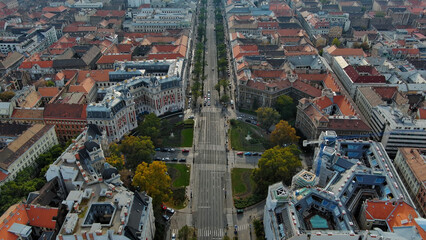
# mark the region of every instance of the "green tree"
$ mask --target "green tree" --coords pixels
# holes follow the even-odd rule
[[[268,107],[261,107],[256,110],[258,122],[260,122],[261,126],[265,129],[267,129],[272,125],[278,122],[280,115],[275,109]]]
[[[257,184],[256,188],[256,192],[260,194],[265,194],[268,188],[268,186],[277,182],[283,181],[285,184],[290,185],[293,175],[298,171],[301,166],[301,163],[299,157],[300,152],[295,144],[287,147],[281,147],[277,146],[273,148],[266,150],[262,155],[261,159],[259,160],[258,167],[253,170],[252,175],[253,179]]]
[[[12,91],[7,91],[0,93],[0,100],[3,102],[7,102],[15,96],[15,93]]]
[[[151,113],[147,115],[146,114],[144,120],[139,125],[137,129],[140,135],[145,136],[149,136],[153,141],[157,140],[160,134],[161,120],[153,113]]]
[[[214,87],[217,92],[218,92],[218,93],[220,97],[220,93],[221,87],[220,83],[217,83],[217,85],[216,83]]]
[[[46,86],[49,87],[54,87],[55,85],[55,83],[53,81],[49,80],[50,81],[46,81]]]
[[[178,239],[181,240],[195,240],[197,239],[194,228],[190,227],[186,225],[185,224],[178,232]]]
[[[155,161],[150,164],[144,162],[138,165],[134,175],[132,185],[142,191],[146,191],[148,195],[152,197],[154,206],[158,207],[161,203],[166,202],[169,200],[172,193],[171,190],[171,179],[167,172],[167,168],[165,162]]]
[[[291,97],[286,95],[282,95],[278,97],[275,103],[275,108],[280,114],[281,115],[281,119],[288,120],[292,119],[295,117],[297,109],[296,110],[296,105]]]
[[[265,236],[263,222],[257,219],[256,219],[254,220],[253,221],[253,226],[255,231],[256,239],[260,240],[264,240],[265,238]]]
[[[125,155],[126,166],[131,169],[135,169],[141,162],[151,162],[152,156],[155,152],[154,150],[154,146],[150,138],[146,136],[141,137],[131,136],[126,136],[122,141],[122,142],[119,146],[119,151]]]
[[[224,95],[220,98],[220,102],[224,103],[228,103],[229,101],[229,96],[225,94],[226,95]]]
[[[296,131],[293,127],[289,125],[287,121],[281,120],[275,127],[270,136],[270,139],[272,143],[276,146],[282,146],[290,144],[296,144],[298,141],[300,137],[296,136]]]
[[[336,47],[340,47],[341,43],[338,38],[334,38],[332,42],[332,45],[335,45]]]

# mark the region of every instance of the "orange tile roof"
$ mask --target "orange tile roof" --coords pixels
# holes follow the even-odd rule
[[[234,58],[239,58],[244,56],[259,55],[258,49],[257,45],[237,45],[233,47],[233,52]]]
[[[315,99],[314,102],[320,109],[320,110],[324,110],[323,109],[328,107],[332,105],[334,103],[330,100],[331,99],[325,96],[321,96],[323,97],[317,98]]]
[[[285,78],[286,75],[284,70],[255,70],[251,73],[255,76],[253,77],[268,78]]]
[[[91,90],[96,84],[96,83],[93,79],[89,77],[84,80],[78,85],[73,85],[69,87],[69,91],[67,92],[76,92],[89,93]]]
[[[397,202],[374,200],[367,200],[365,203],[365,214],[366,219],[371,220],[382,220],[386,222],[390,230],[393,231],[393,228],[400,227],[415,226],[422,238],[422,239],[426,239],[426,233],[415,221],[409,220],[419,217],[414,208],[405,202]]]
[[[130,61],[132,56],[130,55],[132,54],[119,54],[117,55],[104,55],[100,57],[96,64],[111,64],[115,62],[116,61]]]
[[[37,65],[41,68],[52,68],[53,64],[53,61],[23,61],[19,68],[22,69],[30,69],[35,65]]]
[[[83,82],[86,78],[90,77],[92,79],[96,82],[108,82],[109,80],[109,72],[114,71],[111,69],[104,69],[102,70],[80,70],[78,73],[77,82],[79,83]]]
[[[59,88],[57,87],[40,87],[39,89],[38,87],[38,92],[40,93],[42,97],[53,97],[59,92]]]
[[[22,204],[16,204],[12,206],[1,216],[0,217],[0,236],[5,240],[14,240],[18,239],[18,236],[8,231],[13,224],[13,223],[17,223],[25,225],[27,225],[29,221],[29,219],[26,213],[25,206]]]
[[[49,19],[54,18],[52,17],[56,16],[56,14],[48,12],[48,13],[43,14],[43,16]]]
[[[326,87],[330,89],[334,92],[340,92],[340,89],[335,80],[331,74],[327,74],[327,77],[323,80],[325,81],[323,81]]]
[[[58,208],[43,207],[31,205],[30,206],[29,210],[27,207],[27,212],[29,220],[29,224],[32,226],[50,229],[55,229],[56,224],[56,220],[52,219],[58,215]]]
[[[339,109],[343,115],[348,116],[352,116],[356,115],[356,113],[353,108],[348,99],[343,95],[336,95],[338,96],[334,96],[333,99],[334,103],[339,107]]]
[[[332,51],[329,51],[329,54],[333,56],[358,56],[365,57],[367,56],[362,49],[354,48],[336,48]]]
[[[151,53],[169,53],[174,52],[177,47],[178,46],[172,45],[156,45],[152,48]]]

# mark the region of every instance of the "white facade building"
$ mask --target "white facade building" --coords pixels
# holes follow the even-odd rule
[[[123,24],[123,29],[132,32],[162,32],[168,29],[176,29],[187,28],[191,26],[192,15],[188,9],[180,8],[142,8],[139,13],[133,15],[132,21],[125,21]]]

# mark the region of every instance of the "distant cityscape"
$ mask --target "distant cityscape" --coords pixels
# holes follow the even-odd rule
[[[54,1],[0,0],[0,240],[92,240],[235,239],[300,240],[304,239],[393,240],[426,239],[426,1],[416,0],[81,0]]]

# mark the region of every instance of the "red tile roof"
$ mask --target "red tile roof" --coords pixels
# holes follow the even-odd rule
[[[11,114],[11,119],[16,120],[43,120],[43,113],[44,109],[42,108],[29,108],[31,109],[25,108],[16,108],[15,110],[14,108],[12,115]]]
[[[398,52],[401,52],[401,54],[408,55],[418,55],[420,53],[419,50],[420,49],[406,48],[395,48],[393,49],[392,50],[393,54],[398,54]]]
[[[385,83],[386,81],[384,76],[378,75],[378,76],[373,74],[378,72],[371,66],[358,66],[356,69],[352,66],[350,65],[344,68],[344,69],[353,82],[354,83]],[[359,75],[358,71],[362,73],[372,73],[372,77],[371,75],[364,76],[366,75]]]
[[[253,77],[266,78],[285,78],[286,74],[284,70],[255,70],[252,72],[253,76]]]
[[[418,109],[418,115],[417,119],[426,119],[426,108],[420,108],[422,109]]]
[[[322,110],[332,105],[334,103],[330,100],[331,99],[325,96],[321,96],[323,97],[317,98],[315,99],[314,102],[320,109],[321,110]]]
[[[9,174],[7,174],[0,170],[0,182],[6,179],[8,175]]]
[[[381,96],[382,100],[388,100],[393,99],[393,98],[398,91],[398,88],[396,87],[373,87],[373,89],[377,94]]]
[[[126,13],[125,11],[121,10],[98,10],[94,15],[94,16],[107,17],[124,17]]]
[[[56,220],[52,219],[58,216],[58,208],[42,207],[38,206],[30,205],[30,208],[26,210],[28,215],[29,221],[29,225],[37,227],[51,229],[55,229],[56,224]]]
[[[349,101],[348,101],[344,95],[336,95],[338,96],[334,96],[333,99],[334,103],[339,107],[339,109],[343,115],[348,116],[355,116],[356,114],[356,113]]]
[[[58,87],[40,87],[39,89],[38,87],[38,92],[40,93],[42,97],[54,97],[57,93],[58,95],[59,89]]]
[[[86,120],[86,104],[68,104],[56,103],[46,104],[43,115],[44,119],[65,119]]]
[[[68,8],[64,6],[61,6],[57,7],[45,7],[41,10],[44,12],[59,13],[66,11]]]
[[[257,45],[237,45],[233,47],[233,52],[234,58],[239,58],[244,56],[259,55],[258,49]]]
[[[56,14],[48,12],[48,13],[43,14],[44,17],[50,19],[54,17],[55,15],[56,17]]]
[[[173,59],[182,58],[182,55],[178,53],[160,53],[158,54],[149,54],[147,58],[149,59],[147,60],[151,60],[155,59],[157,60],[168,59]]]
[[[55,75],[55,80],[62,80],[60,79],[65,78],[65,80],[69,80],[73,78],[78,72],[78,70],[63,70],[59,72]]]
[[[121,54],[117,55],[105,55],[101,56],[99,60],[98,60],[96,64],[110,64],[115,62],[116,61],[131,61],[132,55],[130,54]]]
[[[303,30],[299,29],[281,29],[277,30],[277,32],[278,33],[280,37],[287,36],[302,36],[303,34]]]
[[[52,68],[53,64],[53,61],[23,61],[19,68],[22,69],[30,69],[35,65],[37,65],[41,68]]]

